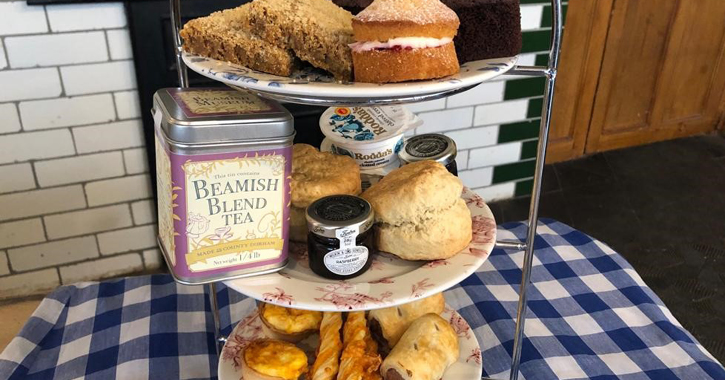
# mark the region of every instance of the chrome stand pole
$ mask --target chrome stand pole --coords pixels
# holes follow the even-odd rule
[[[209,295],[212,314],[214,325],[214,338],[216,351],[218,357],[226,341],[226,337],[222,336],[221,332],[220,311],[218,305],[217,295],[216,288],[216,283],[212,283],[214,282],[208,284]]]
[[[534,243],[538,221],[538,209],[541,192],[541,183],[546,154],[554,93],[555,83],[558,64],[561,39],[562,23],[561,0],[552,0],[552,30],[548,66],[545,72],[546,79],[538,144],[535,169],[529,214],[529,223],[522,272],[522,280],[519,291],[520,296],[518,302],[510,380],[518,380],[522,348],[524,337],[524,330],[527,308],[527,289],[530,281],[534,247]]]
[[[173,35],[177,70],[179,82],[179,87],[185,88],[189,86],[187,68],[182,59],[182,43],[180,35],[181,23],[180,4],[180,0],[170,0],[171,20],[172,33]]]

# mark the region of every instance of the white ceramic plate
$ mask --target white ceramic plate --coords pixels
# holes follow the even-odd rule
[[[509,57],[468,62],[462,65],[459,73],[448,77],[438,79],[398,83],[381,84],[354,82],[338,82],[325,72],[314,69],[304,69],[294,73],[291,77],[284,77],[252,70],[243,66],[183,52],[183,59],[187,66],[198,73],[236,88],[246,89],[264,96],[297,103],[309,104],[366,105],[403,103],[434,99],[462,91],[502,74],[514,67],[518,57]]]
[[[399,305],[443,291],[459,283],[478,269],[488,257],[495,244],[496,234],[496,225],[493,215],[483,199],[468,189],[464,189],[463,197],[471,211],[473,227],[473,239],[467,248],[449,259],[432,261],[406,261],[389,254],[380,254],[375,257],[370,269],[364,274],[346,281],[325,279],[313,273],[309,268],[306,245],[293,243],[290,248],[290,262],[286,268],[276,273],[225,281],[227,286],[250,297],[267,302],[300,309],[327,311],[341,311],[368,310]]]
[[[454,310],[447,305],[441,316],[448,321],[457,333],[459,340],[459,359],[448,368],[440,380],[480,379],[482,374],[481,350],[476,338],[468,323]],[[256,308],[252,313],[243,318],[236,326],[224,345],[218,365],[218,380],[241,380],[240,355],[243,348],[253,340],[265,337],[262,328],[262,323]],[[296,344],[307,353],[309,364],[314,362],[315,351],[318,345],[319,335],[314,335]]]

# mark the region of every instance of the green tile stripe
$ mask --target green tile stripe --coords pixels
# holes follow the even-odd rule
[[[541,77],[534,77],[536,78],[516,79],[506,81],[504,95],[504,100],[525,98],[543,95],[544,90],[545,78]]]
[[[533,179],[527,179],[529,180],[520,181],[515,184],[515,188],[514,195],[516,197],[528,195],[530,195],[532,191],[533,187]]]
[[[541,98],[534,98],[529,100],[527,114],[527,118],[533,118],[540,117],[541,115],[542,108],[543,102],[543,98],[539,97]]]
[[[537,152],[538,140],[537,138],[536,140],[526,141],[522,143],[521,153],[520,160],[524,160],[532,158],[535,158]]]
[[[535,65],[540,66],[547,66],[548,64],[548,53],[544,53],[546,54],[537,54],[535,60]]]
[[[529,53],[545,51],[549,50],[550,36],[550,30],[540,30],[538,31],[527,31],[522,33],[523,46],[522,47],[522,53]]]
[[[551,19],[552,15],[552,9],[551,5],[548,5],[543,8],[541,23],[540,24],[542,28],[552,27]],[[562,17],[564,21],[566,20],[566,16],[568,7],[568,5],[562,5]]]
[[[500,125],[497,144],[499,144],[516,141],[526,140],[538,137],[539,131],[540,119],[534,119],[534,120],[505,124]]]
[[[512,181],[525,178],[532,177],[535,167],[535,160],[528,160],[494,167],[493,178],[492,183],[494,184]]]
[[[520,4],[551,4],[550,0],[520,0]]]

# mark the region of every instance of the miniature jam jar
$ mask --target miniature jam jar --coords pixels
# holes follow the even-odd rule
[[[456,176],[458,175],[457,165],[455,159],[457,155],[457,148],[455,142],[450,138],[441,134],[420,134],[412,137],[405,142],[399,156],[402,165],[424,160],[431,160],[436,161],[444,165],[450,173]]]
[[[355,159],[361,169],[371,169],[386,166],[397,160],[397,155],[403,144],[403,133],[422,124],[422,120],[404,106],[385,106],[383,107],[332,107],[327,109],[320,118],[320,129],[329,142],[330,150],[336,154],[347,155]]]
[[[158,241],[170,271],[178,283],[198,284],[277,271],[283,268],[288,260],[289,209],[292,142],[295,134],[291,114],[277,103],[231,89],[217,88],[167,88],[155,92],[152,112],[155,124],[155,143],[158,207]]]
[[[308,206],[306,216],[309,230],[308,237],[309,268],[315,273],[325,278],[339,280],[355,277],[365,272],[370,266],[374,255],[377,251],[374,246],[373,226],[374,216],[370,203],[359,197],[347,195],[334,195],[321,198]]]

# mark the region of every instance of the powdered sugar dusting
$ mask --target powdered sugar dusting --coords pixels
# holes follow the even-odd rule
[[[458,19],[456,13],[438,0],[374,0],[371,4],[356,16],[359,21],[366,22],[407,21],[422,25],[440,22],[450,21]]]

